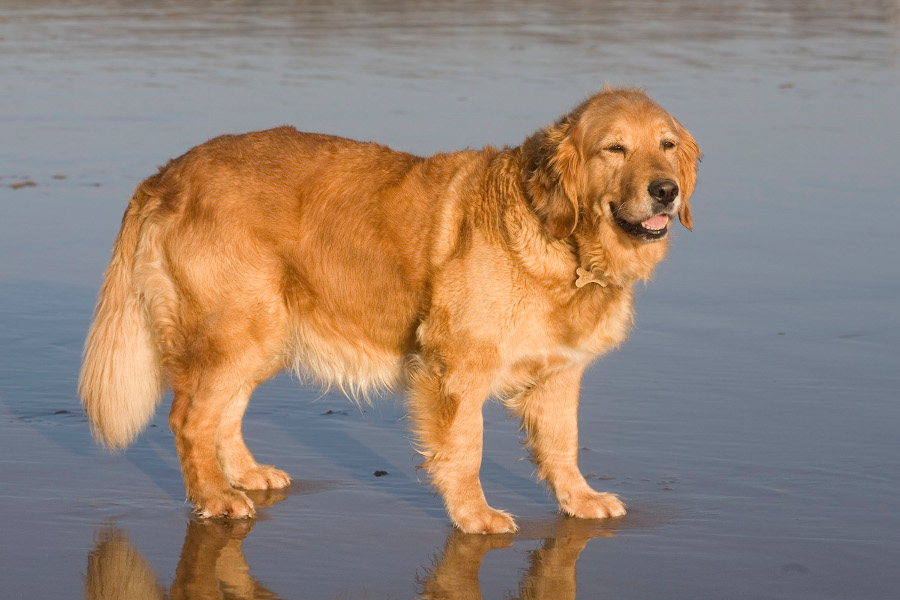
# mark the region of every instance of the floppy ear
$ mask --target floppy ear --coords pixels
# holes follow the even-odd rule
[[[572,234],[576,227],[579,216],[578,196],[583,191],[583,163],[575,126],[568,122],[563,122],[533,134],[522,146],[525,157],[524,189],[533,209],[540,219],[552,239],[563,239]]]
[[[702,154],[695,140],[679,123],[681,142],[678,147],[678,161],[680,173],[680,182],[682,198],[679,210],[679,219],[685,228],[692,230],[692,219],[689,199],[695,187],[698,164],[702,158]]]

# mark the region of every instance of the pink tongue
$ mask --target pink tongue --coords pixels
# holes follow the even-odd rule
[[[663,229],[667,226],[669,221],[669,217],[665,215],[658,215],[646,220],[642,223],[643,227],[649,230],[659,230]]]

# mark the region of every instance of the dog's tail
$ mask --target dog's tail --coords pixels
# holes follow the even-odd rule
[[[141,193],[136,193],[125,213],[121,229],[114,245],[112,258],[105,274],[92,324],[86,340],[78,389],[96,438],[110,449],[123,449],[135,438],[151,419],[163,392],[163,380],[157,343],[150,325],[149,312],[142,293],[135,284],[135,261],[141,227]]]

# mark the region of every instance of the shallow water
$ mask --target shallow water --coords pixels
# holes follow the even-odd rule
[[[900,359],[900,272],[896,228],[900,87],[900,6],[897,2],[647,1],[473,2],[142,2],[0,2],[0,407],[0,578],[3,597],[130,597],[455,598],[693,597],[700,598],[888,598],[900,587],[900,467]],[[489,501],[520,516],[518,536],[463,536],[452,532],[438,499],[419,482],[399,403],[388,399],[364,410],[284,377],[263,386],[251,404],[245,432],[253,451],[297,478],[290,490],[258,501],[270,504],[253,523],[200,523],[191,518],[164,412],[129,451],[112,456],[94,445],[74,391],[83,337],[125,203],[135,185],[165,160],[214,135],[282,125],[379,141],[416,153],[519,142],[607,82],[643,86],[693,132],[705,153],[694,205],[695,231],[675,230],[671,254],[639,296],[636,328],[629,343],[591,368],[583,388],[581,465],[597,486],[623,495],[630,515],[607,523],[560,519],[519,446],[516,427],[496,405],[487,407],[484,482]]]

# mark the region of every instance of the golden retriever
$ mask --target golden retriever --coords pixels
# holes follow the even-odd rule
[[[669,226],[675,216],[691,228],[690,198],[701,152],[684,127],[639,90],[607,88],[514,148],[459,151],[423,158],[375,144],[298,131],[291,127],[215,138],[171,161],[138,187],[126,210],[86,343],[79,390],[96,436],[111,448],[124,448],[149,421],[166,385],[174,391],[170,420],[189,498],[201,516],[251,517],[255,507],[242,490],[288,487],[288,473],[256,462],[242,438],[241,419],[254,388],[285,368],[359,398],[373,391],[404,389],[423,469],[443,500],[452,522],[463,532],[499,533],[517,530],[512,516],[487,504],[479,479],[482,448],[482,404],[493,395],[520,418],[539,478],[547,482],[565,514],[588,519],[624,515],[625,506],[614,494],[595,492],[578,470],[577,412],[580,382],[588,362],[625,340],[632,321],[633,285],[649,276],[666,252]]]

